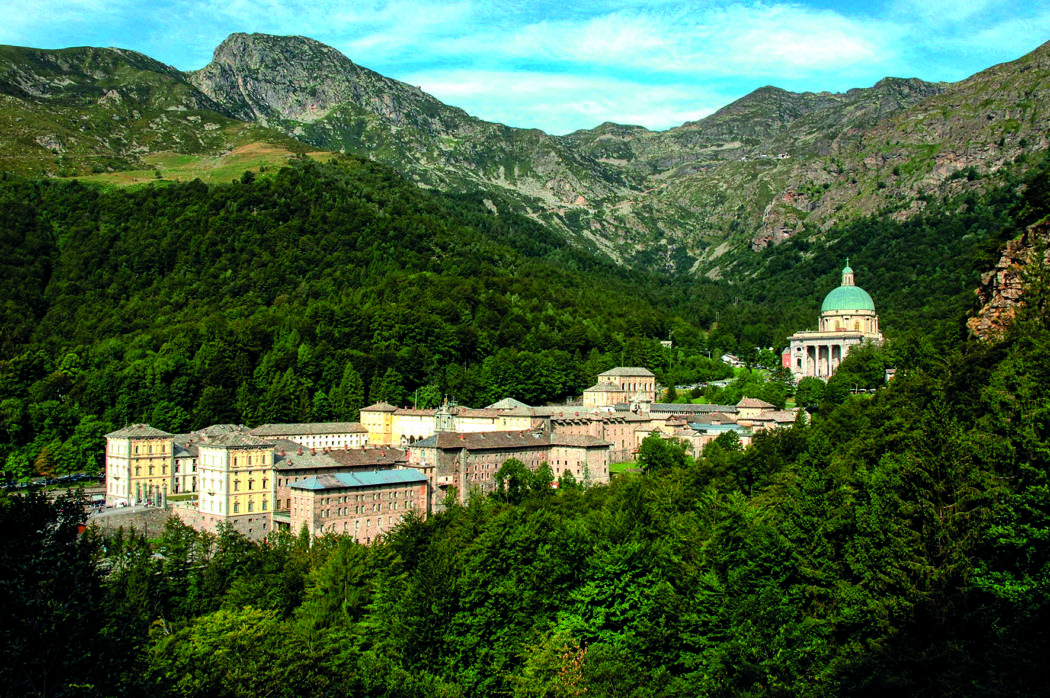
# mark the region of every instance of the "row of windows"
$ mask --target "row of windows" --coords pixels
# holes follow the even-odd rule
[[[240,491],[240,480],[233,480],[233,491],[235,492]],[[254,489],[254,485],[255,481],[252,477],[247,482],[247,488],[249,491]],[[261,488],[265,490],[268,486],[268,478],[263,478],[261,482]]]
[[[166,444],[161,444],[158,448],[157,454],[163,454],[167,453]],[[153,454],[153,446],[154,445],[150,444],[145,447],[145,452],[148,456],[148,454]],[[133,452],[137,455],[140,454],[140,449],[143,447],[136,445]]]
[[[245,466],[259,465],[264,465],[268,464],[268,458],[266,454],[259,456],[255,456],[249,455],[245,457],[246,461]],[[238,456],[233,456],[233,466],[236,467],[239,465],[240,459]]]
[[[151,465],[148,468],[148,475],[153,476],[155,473],[155,466]],[[141,471],[142,470],[141,466],[135,466],[135,476],[139,476],[142,474]],[[167,464],[162,467],[162,473],[160,474],[167,475]]]
[[[342,516],[348,516],[351,514],[350,507],[337,507],[334,509],[322,509],[319,515],[323,518]],[[362,514],[366,513],[367,505],[357,505],[353,507],[353,514]],[[383,512],[382,503],[378,503],[371,506],[369,511],[379,513]],[[387,511],[396,511],[400,509],[400,502],[393,502],[388,505]],[[410,510],[416,507],[414,501],[406,501],[405,508]]]
[[[361,502],[366,501],[366,496],[373,501],[378,501],[384,499],[384,494],[388,494],[390,499],[397,499],[400,497],[408,498],[412,495],[409,491],[399,490],[387,491],[386,493],[382,491],[370,493],[370,496],[365,494],[352,495],[332,496],[324,497],[320,498],[318,503],[323,506],[334,504],[353,502]]]
[[[236,500],[233,504],[233,513],[240,513],[240,502]],[[254,511],[254,504],[253,500],[247,500],[247,512],[251,512]],[[260,511],[267,511],[267,502],[265,499],[260,502]]]

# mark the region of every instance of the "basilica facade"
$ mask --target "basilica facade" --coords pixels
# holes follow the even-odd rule
[[[879,322],[871,296],[855,284],[854,273],[848,263],[843,270],[841,285],[828,293],[822,304],[818,330],[798,332],[788,338],[789,346],[782,356],[782,364],[791,370],[796,380],[806,377],[817,377],[825,380],[833,374],[852,347],[868,342],[881,343],[883,338],[879,328]]]

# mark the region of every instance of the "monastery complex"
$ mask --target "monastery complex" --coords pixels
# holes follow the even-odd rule
[[[599,383],[584,393],[583,405],[532,407],[509,398],[480,410],[446,404],[437,409],[406,409],[380,402],[362,409],[359,423],[268,424],[250,429],[239,425],[215,425],[187,434],[170,434],[146,424],[132,425],[106,435],[106,506],[145,504],[170,507],[172,513],[195,528],[214,531],[223,523],[256,540],[276,529],[350,535],[367,544],[411,513],[425,516],[442,509],[450,497],[464,503],[472,492],[490,493],[496,490],[495,474],[508,459],[517,459],[533,471],[548,463],[556,479],[570,476],[584,486],[609,482],[611,463],[632,460],[642,440],[653,433],[687,441],[698,454],[705,444],[730,430],[747,446],[754,431],[793,423],[795,412],[775,410],[771,404],[748,398],[735,405],[659,404],[655,376],[644,368],[617,368],[599,375]]]

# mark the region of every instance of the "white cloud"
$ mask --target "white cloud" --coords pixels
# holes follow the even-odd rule
[[[450,38],[441,43],[441,49],[451,54],[499,56],[502,60],[540,61],[662,71],[680,74],[728,75],[742,72],[776,75],[786,70],[841,70],[844,66],[881,60],[891,53],[880,41],[880,33],[893,27],[870,19],[854,19],[832,11],[811,9],[797,4],[736,3],[723,6],[703,7],[664,4],[580,18],[542,20],[493,32],[479,32]]]
[[[706,116],[728,101],[724,95],[707,92],[688,85],[672,85],[658,86],[625,80],[528,72],[455,70],[457,71],[417,73],[405,77],[407,82],[418,85],[444,102],[458,106],[480,118],[520,127],[539,128],[551,133],[564,133],[581,128],[591,128],[604,121],[640,125],[653,129],[663,129]]]
[[[78,30],[84,32],[89,25],[110,21],[129,11],[130,3],[125,0],[36,0],[31,10],[22,2],[0,3],[0,43],[12,43],[40,47],[52,48],[53,38],[75,35]],[[71,43],[83,45],[84,41]]]

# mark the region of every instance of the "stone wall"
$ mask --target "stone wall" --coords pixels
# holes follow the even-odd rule
[[[89,516],[88,525],[96,525],[105,533],[111,533],[122,527],[126,529],[134,528],[149,537],[158,537],[163,530],[166,521],[172,514],[171,509],[152,507],[129,507],[123,508],[110,509],[98,514]]]
[[[199,511],[196,507],[182,506],[174,506],[172,510],[172,515],[176,516],[186,524],[197,530],[215,533],[222,522],[230,525],[237,531],[251,540],[262,540],[272,529],[272,521],[270,512],[257,512],[253,514],[227,516]]]

